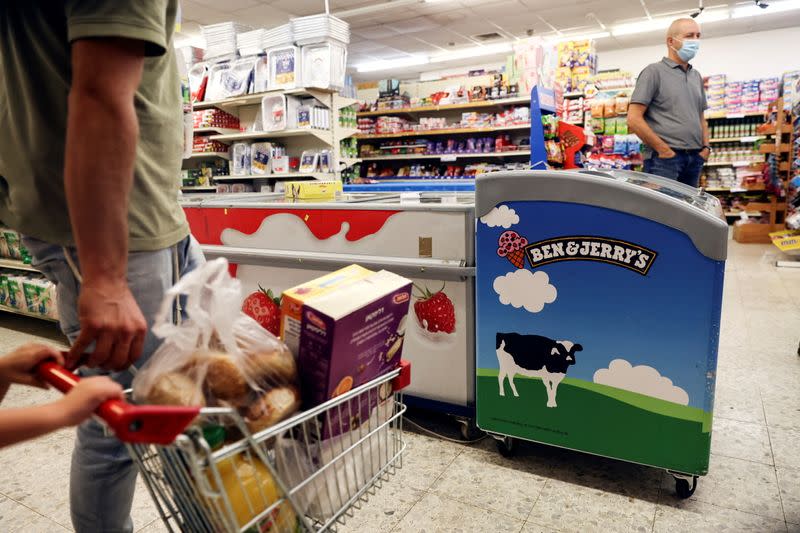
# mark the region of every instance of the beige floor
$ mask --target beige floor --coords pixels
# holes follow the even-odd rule
[[[408,446],[403,469],[388,483],[342,529],[355,532],[509,531],[532,533],[556,531],[592,532],[596,531],[667,532],[690,531],[771,532],[800,531],[800,359],[796,353],[800,335],[800,270],[778,270],[773,266],[776,256],[768,246],[731,244],[726,278],[710,475],[702,479],[692,500],[680,501],[674,497],[672,479],[656,470],[535,445],[523,446],[516,460],[502,459],[489,439],[469,447],[407,432]],[[0,532],[64,531],[69,528],[67,489],[71,432],[65,431],[28,443],[0,451]],[[44,334],[56,338],[54,327],[0,314],[0,351]],[[155,533],[163,530],[144,490],[138,492],[133,514],[139,532]],[[3,407],[20,406],[44,401],[56,395],[14,387]]]

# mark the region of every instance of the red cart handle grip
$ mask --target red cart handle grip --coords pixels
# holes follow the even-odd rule
[[[95,413],[100,418],[110,427],[121,441],[131,443],[169,444],[193,422],[200,412],[200,407],[159,406],[149,405],[133,405],[121,400],[108,400],[100,404]],[[43,362],[36,367],[36,375],[66,395],[81,379],[72,372],[53,362]]]

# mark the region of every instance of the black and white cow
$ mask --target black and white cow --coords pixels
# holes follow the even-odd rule
[[[500,396],[504,396],[504,380],[508,377],[508,382],[515,397],[519,396],[513,381],[516,374],[520,374],[524,376],[541,378],[546,388],[548,400],[547,407],[557,407],[556,398],[556,391],[560,383],[564,378],[569,366],[575,364],[575,352],[583,350],[582,346],[569,341],[555,341],[543,336],[531,335],[523,335],[516,333],[498,333],[496,337],[496,352],[500,368],[498,378]]]

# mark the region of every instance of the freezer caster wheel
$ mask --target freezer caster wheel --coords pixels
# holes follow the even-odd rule
[[[496,445],[499,452],[503,457],[510,458],[514,456],[516,451],[516,444],[514,439],[510,437],[506,436],[507,437],[496,437]]]
[[[477,426],[474,419],[468,418],[456,418],[460,426],[460,433],[463,440],[468,441],[472,441],[479,438],[484,434]]]
[[[698,480],[697,476],[692,476],[691,481],[691,485],[689,479],[684,477],[675,477],[676,491],[677,496],[682,499],[687,499],[693,495],[696,489]]]

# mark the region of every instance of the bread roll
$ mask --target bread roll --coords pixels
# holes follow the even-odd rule
[[[186,375],[174,372],[169,372],[160,375],[155,379],[145,399],[149,404],[164,405],[193,406],[204,406],[205,402],[200,388],[193,379]]]
[[[283,386],[273,388],[261,396],[254,402],[250,405],[245,414],[247,425],[251,432],[255,433],[271,426],[285,419],[299,409],[300,405],[300,399],[299,392],[295,386]]]
[[[229,354],[221,352],[204,352],[197,354],[196,365],[206,365],[205,389],[216,399],[231,403],[235,405],[241,405],[246,402],[250,388],[244,374],[235,361]]]
[[[273,349],[268,349],[247,354],[245,358],[245,367],[253,381],[265,390],[270,387],[291,384],[297,382],[297,370],[294,358],[289,350],[285,346],[281,345]]]

